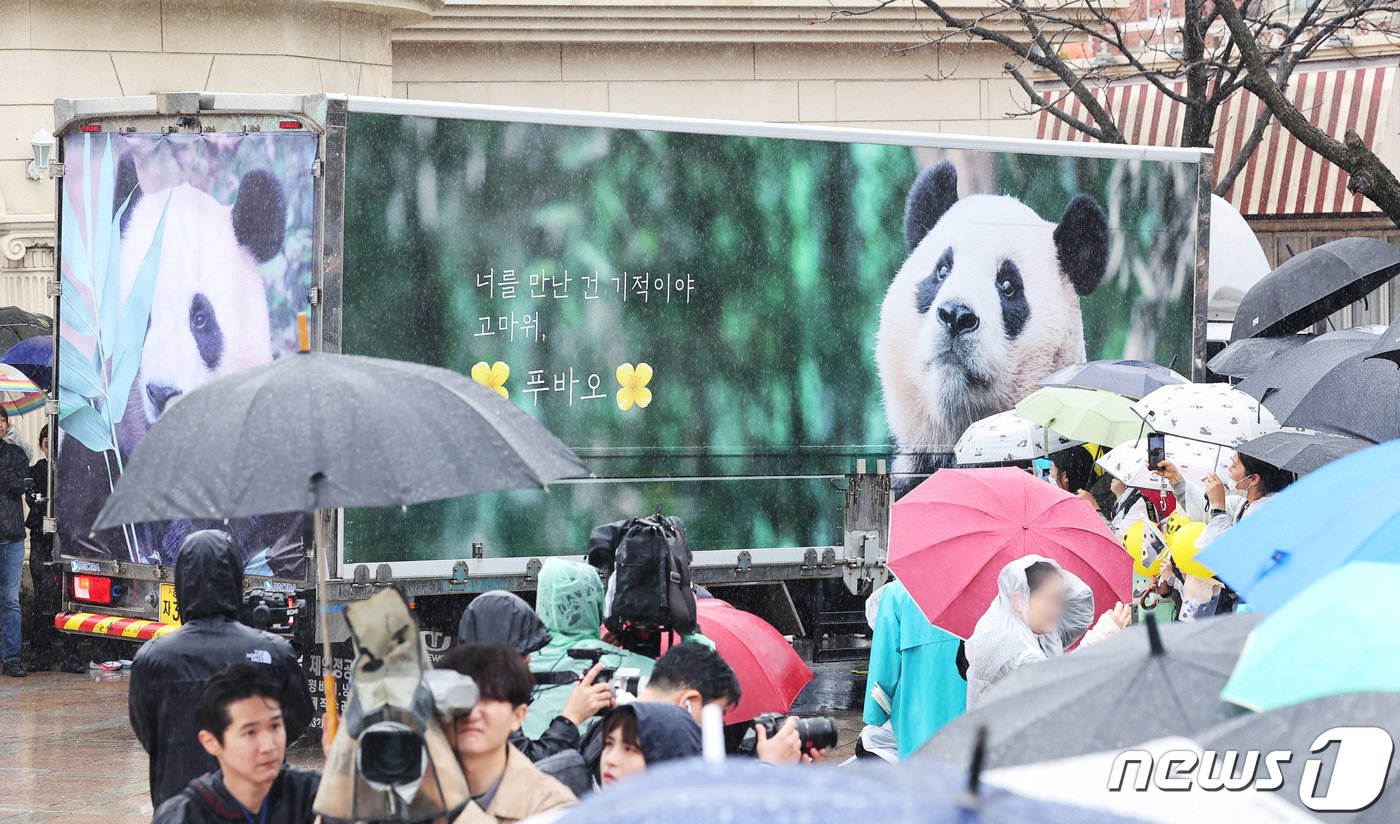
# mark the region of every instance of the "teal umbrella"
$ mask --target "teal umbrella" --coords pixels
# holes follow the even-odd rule
[[[1354,562],[1343,566],[1314,583],[1255,628],[1221,694],[1221,698],[1259,713],[1322,697],[1367,691],[1400,692],[1400,635],[1394,631],[1394,594],[1400,590],[1400,565],[1369,562]]]

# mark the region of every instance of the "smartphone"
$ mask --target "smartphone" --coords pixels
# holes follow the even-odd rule
[[[1165,434],[1154,432],[1148,434],[1147,441],[1147,450],[1148,464],[1150,469],[1155,472],[1166,459],[1165,450]]]

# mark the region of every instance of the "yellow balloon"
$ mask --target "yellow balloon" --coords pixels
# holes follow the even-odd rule
[[[1123,539],[1123,544],[1133,561],[1133,569],[1136,574],[1145,577],[1153,577],[1157,575],[1162,565],[1162,560],[1160,556],[1149,566],[1144,566],[1142,562],[1142,545],[1144,530],[1144,523],[1140,521],[1131,525],[1125,533]]]
[[[1197,552],[1196,542],[1206,525],[1204,522],[1186,521],[1166,536],[1174,564],[1182,574],[1205,578],[1213,578],[1215,573],[1194,559]]]

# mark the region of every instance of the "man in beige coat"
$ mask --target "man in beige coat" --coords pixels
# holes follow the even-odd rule
[[[492,822],[514,822],[574,805],[577,799],[563,784],[537,770],[530,760],[508,743],[511,732],[520,728],[529,702],[534,679],[520,655],[508,647],[497,645],[458,644],[446,654],[438,666],[473,678],[479,690],[479,701],[469,714],[460,716],[442,729],[459,760],[472,799],[454,824],[488,824]]]

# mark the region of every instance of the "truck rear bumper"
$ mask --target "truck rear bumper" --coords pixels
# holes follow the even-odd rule
[[[168,623],[128,617],[107,615],[88,612],[60,612],[54,616],[54,627],[63,632],[92,635],[138,641],[150,640],[178,629],[178,624]]]

